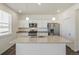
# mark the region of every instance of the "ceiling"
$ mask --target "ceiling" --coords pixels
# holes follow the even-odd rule
[[[5,5],[7,6],[16,12],[20,14],[57,14],[58,13],[57,10],[61,11],[59,13],[64,11],[75,4],[71,3],[41,3],[41,5],[39,5],[36,3],[6,3]],[[23,11],[20,13],[17,11],[19,10]]]

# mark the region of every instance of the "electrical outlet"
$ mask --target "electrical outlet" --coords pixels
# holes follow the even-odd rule
[[[71,36],[71,33],[69,33],[69,36]]]

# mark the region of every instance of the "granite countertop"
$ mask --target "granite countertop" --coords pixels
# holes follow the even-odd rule
[[[40,28],[19,28],[19,30],[15,33],[28,33],[28,32],[33,30],[38,32],[39,33],[48,33],[48,32],[47,28],[42,28],[38,27]],[[37,29],[42,29],[42,31],[41,31]],[[45,29],[45,30],[44,31],[44,29]]]
[[[15,41],[17,43],[67,43],[71,42],[71,41],[60,36],[26,36],[28,37],[24,36],[26,37],[17,37]]]
[[[17,31],[19,32],[15,32],[18,33],[28,33],[30,31]],[[37,33],[48,33],[48,31],[37,31]]]

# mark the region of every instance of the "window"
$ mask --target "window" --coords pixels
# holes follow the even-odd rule
[[[11,14],[8,13],[4,11],[0,10],[0,37],[2,35],[11,33],[11,22],[12,18]]]

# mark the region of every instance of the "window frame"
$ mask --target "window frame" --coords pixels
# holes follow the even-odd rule
[[[12,33],[12,14],[9,13],[10,13],[2,10],[0,10],[0,12],[2,12],[1,15],[2,18],[0,20],[4,20],[4,22],[0,22],[0,25],[2,23],[2,24],[5,24],[2,27],[8,29],[8,30],[4,30],[3,32],[0,32],[0,36],[8,35]],[[5,19],[7,19],[7,21],[8,23],[5,22]],[[6,15],[6,17],[4,17],[3,15]],[[5,26],[7,24],[7,26]],[[6,18],[7,17],[7,18]],[[0,28],[1,28],[1,27]]]

